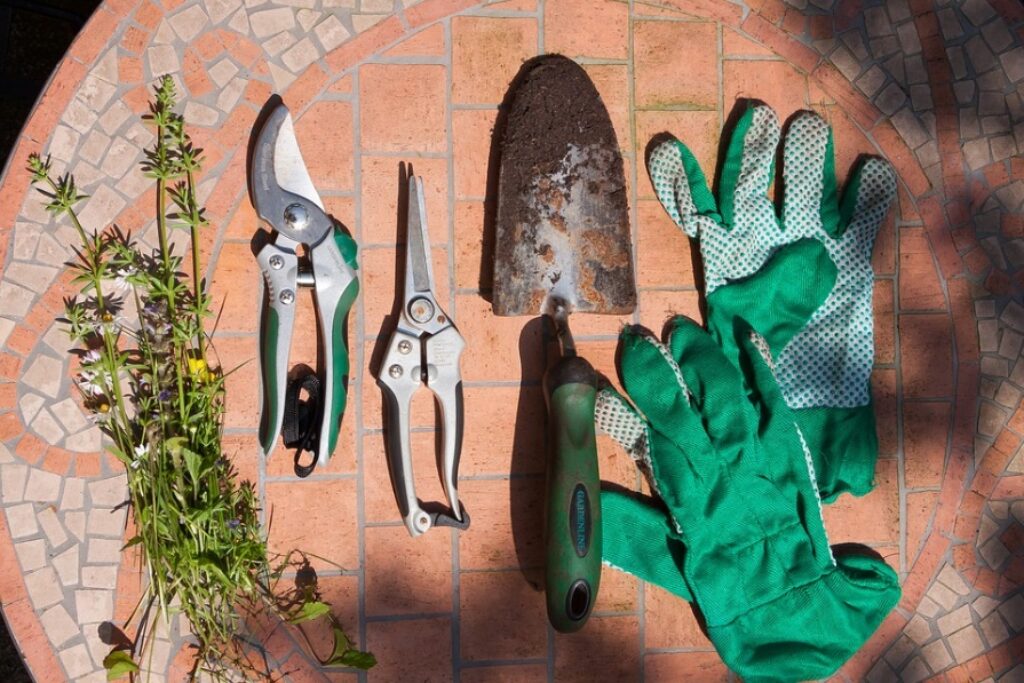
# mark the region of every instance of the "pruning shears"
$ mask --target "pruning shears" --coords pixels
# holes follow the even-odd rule
[[[348,313],[358,293],[356,243],[327,213],[309,175],[297,143],[292,118],[286,106],[280,103],[267,117],[257,135],[248,170],[252,201],[259,218],[272,229],[272,237],[256,254],[266,285],[266,300],[261,328],[261,355],[264,404],[259,437],[264,455],[270,455],[284,426],[287,445],[296,447],[295,472],[305,477],[318,465],[325,465],[336,446],[345,405],[349,360],[346,343]],[[308,373],[288,383],[288,362],[300,286],[313,289],[318,325],[320,375]],[[315,455],[309,464],[299,464],[306,449]],[[300,390],[307,392],[307,401],[299,402]]]
[[[458,498],[457,477],[462,441],[464,415],[460,360],[466,342],[436,299],[424,200],[422,178],[414,177],[410,171],[408,182],[408,216],[403,301],[397,325],[390,338],[379,372],[378,381],[386,398],[388,419],[387,448],[390,476],[402,517],[410,534],[415,538],[436,525],[468,529],[470,518]],[[440,409],[443,432],[443,450],[440,461],[442,483],[449,506],[422,502],[416,497],[410,450],[410,413],[412,396],[424,383],[433,394]]]

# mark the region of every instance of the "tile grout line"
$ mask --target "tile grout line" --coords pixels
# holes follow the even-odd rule
[[[631,233],[634,267],[634,278],[637,271],[639,248],[639,170],[640,156],[637,152],[639,145],[637,137],[636,110],[635,53],[635,0],[628,0],[627,15],[627,62],[626,66],[627,88],[627,104],[630,141],[630,148],[633,158],[631,165],[631,218],[634,228]],[[646,596],[645,581],[637,580],[637,635],[636,646],[638,650],[639,673],[640,681],[646,678],[645,664],[646,632]],[[632,315],[633,323],[638,325],[642,308],[639,304],[634,310]],[[634,467],[633,478],[634,489],[641,486],[639,470]]]
[[[438,60],[445,68],[445,116],[446,150],[444,155],[447,179],[446,191],[447,217],[447,242],[448,310],[452,311],[454,320],[460,319],[457,309],[457,303],[455,219],[456,213],[455,190],[453,92],[453,58],[454,44],[452,32],[452,17],[448,16],[441,22],[444,42],[444,57]],[[451,671],[454,682],[461,679],[461,594],[459,540],[460,530],[448,528],[450,551],[451,586],[450,591],[450,635]],[[456,491],[458,491],[458,479],[456,479]]]
[[[356,319],[356,337],[359,347],[358,352],[360,360],[355,381],[349,381],[359,387],[359,400],[355,408],[355,437],[356,475],[357,555],[359,566],[357,577],[357,628],[360,647],[369,651],[366,606],[366,573],[365,454],[364,443],[366,434],[363,411],[366,390],[365,375],[366,358],[365,293],[360,298]],[[352,131],[353,159],[353,217],[357,242],[361,244],[363,235],[362,214],[362,164],[363,150],[361,146],[361,108],[360,89],[361,63],[350,70],[351,88]],[[366,671],[358,671],[359,683],[365,683],[368,675]]]

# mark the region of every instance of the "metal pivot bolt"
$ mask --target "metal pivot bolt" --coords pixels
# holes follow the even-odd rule
[[[433,316],[435,308],[428,298],[418,297],[409,303],[409,314],[416,323],[425,323],[430,320]]]
[[[290,289],[286,289],[281,292],[279,296],[279,300],[284,304],[288,305],[294,302],[295,296],[294,291]]]
[[[300,231],[304,229],[308,226],[310,219],[308,209],[303,205],[298,203],[294,203],[289,205],[285,208],[283,217],[286,224],[293,230]]]
[[[394,364],[389,367],[388,372],[391,377],[396,379],[401,377],[403,373],[403,370],[401,366],[397,364]]]
[[[399,352],[403,354],[407,354],[411,351],[412,347],[411,343],[407,340],[403,340],[398,343],[397,348]]]
[[[284,264],[284,260],[281,256],[275,255],[270,257],[269,262],[270,267],[276,270],[281,269]]]

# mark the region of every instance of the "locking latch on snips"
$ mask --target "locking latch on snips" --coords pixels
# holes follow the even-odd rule
[[[288,446],[296,448],[295,472],[305,477],[318,465],[325,465],[336,446],[345,405],[349,364],[346,342],[348,314],[358,293],[356,243],[327,213],[302,158],[290,113],[284,104],[279,104],[266,118],[257,135],[248,170],[252,202],[260,219],[272,229],[271,239],[256,254],[266,285],[266,301],[261,328],[261,357],[264,404],[259,437],[264,455],[270,455],[283,428]],[[318,327],[320,371],[288,381],[288,363],[300,288],[312,288]],[[304,450],[313,453],[312,463],[300,464]],[[304,389],[308,400],[298,399]]]
[[[466,530],[471,520],[458,498],[457,479],[462,443],[464,415],[460,360],[466,342],[436,300],[422,179],[409,173],[408,182],[408,211],[404,287],[401,310],[379,370],[378,383],[382,388],[387,403],[387,453],[391,480],[404,523],[412,536],[419,536],[434,526],[449,526]],[[437,503],[422,503],[416,496],[411,457],[410,428],[411,401],[414,394],[424,383],[433,394],[440,411],[443,432],[440,474],[449,508]]]

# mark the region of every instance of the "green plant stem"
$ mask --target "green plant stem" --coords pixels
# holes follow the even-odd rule
[[[187,173],[187,186],[190,200],[190,224],[193,282],[193,294],[196,307],[195,319],[200,357],[205,366],[207,362],[205,336],[201,310],[201,305],[203,293],[200,266],[199,234],[200,216],[196,196],[196,185],[193,170],[189,169]]]

